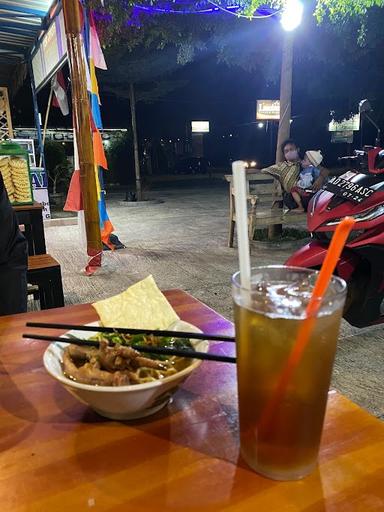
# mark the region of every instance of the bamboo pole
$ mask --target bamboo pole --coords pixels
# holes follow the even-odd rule
[[[102,249],[96,183],[93,148],[90,120],[90,114],[86,78],[86,72],[84,60],[83,43],[81,36],[81,24],[79,4],[78,0],[63,0],[63,8],[67,41],[68,55],[72,92],[72,101],[74,126],[78,148],[80,171],[80,179],[83,203],[88,256],[94,256],[101,253]]]

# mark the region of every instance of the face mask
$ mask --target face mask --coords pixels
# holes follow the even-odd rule
[[[298,151],[296,150],[289,150],[285,155],[286,160],[289,161],[294,161],[298,159]]]

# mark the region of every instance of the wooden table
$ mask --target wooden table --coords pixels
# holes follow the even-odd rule
[[[88,304],[0,318],[0,361],[1,369],[0,392],[1,405],[0,414],[0,500],[2,512],[134,511],[147,512],[163,511],[338,512],[378,511],[384,509],[383,461],[384,424],[336,392],[330,394],[319,467],[315,473],[300,482],[276,482],[262,478],[247,468],[238,458],[237,413],[235,367],[228,364],[205,362],[183,385],[168,408],[148,419],[129,423],[114,422],[102,418],[77,401],[46,373],[42,365],[43,343],[21,339],[26,320],[84,323],[96,320],[95,310]],[[181,290],[170,290],[165,293],[182,318],[210,333],[232,334],[232,324]],[[227,354],[234,346],[221,343],[216,350]]]
[[[19,225],[24,225],[25,229],[24,234],[28,242],[28,248],[29,256],[41,254],[46,254],[46,249],[42,211],[42,205],[34,201],[33,205],[14,206]]]

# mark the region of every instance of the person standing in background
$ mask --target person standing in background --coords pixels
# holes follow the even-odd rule
[[[28,245],[26,240],[20,231],[15,213],[9,201],[1,173],[0,174],[0,315],[5,315],[25,312],[27,309],[27,279],[28,257]]]

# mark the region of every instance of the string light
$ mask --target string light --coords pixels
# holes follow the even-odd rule
[[[249,20],[270,18],[277,15],[281,13],[281,10],[271,10],[271,12],[267,14],[253,15],[248,15],[242,14],[238,12],[235,12],[228,10],[233,7],[226,6],[228,7],[223,7],[218,4],[217,4],[210,0],[207,1],[214,6],[219,10],[225,12],[225,13],[234,15],[239,18],[244,18]],[[240,10],[240,6],[236,6],[238,10],[239,8]]]
[[[177,9],[165,7],[134,5],[134,10],[148,13],[161,14],[174,14],[178,15],[187,14],[196,14],[200,15],[216,13],[220,11],[237,17],[238,18],[242,18],[250,20],[271,18],[281,13],[283,11],[270,9],[264,14],[259,14],[247,15],[237,11],[242,7],[236,4],[224,7],[210,0],[206,2],[214,7],[203,9]],[[262,11],[266,11],[265,7]]]
[[[134,8],[135,10],[140,11],[151,13],[160,14],[176,14],[180,15],[187,14],[209,14],[217,12],[221,9],[217,6],[211,8],[203,9],[176,9],[166,8],[151,6],[135,5]],[[241,7],[238,4],[233,6],[228,6],[225,10],[233,14],[232,10],[237,10]]]

